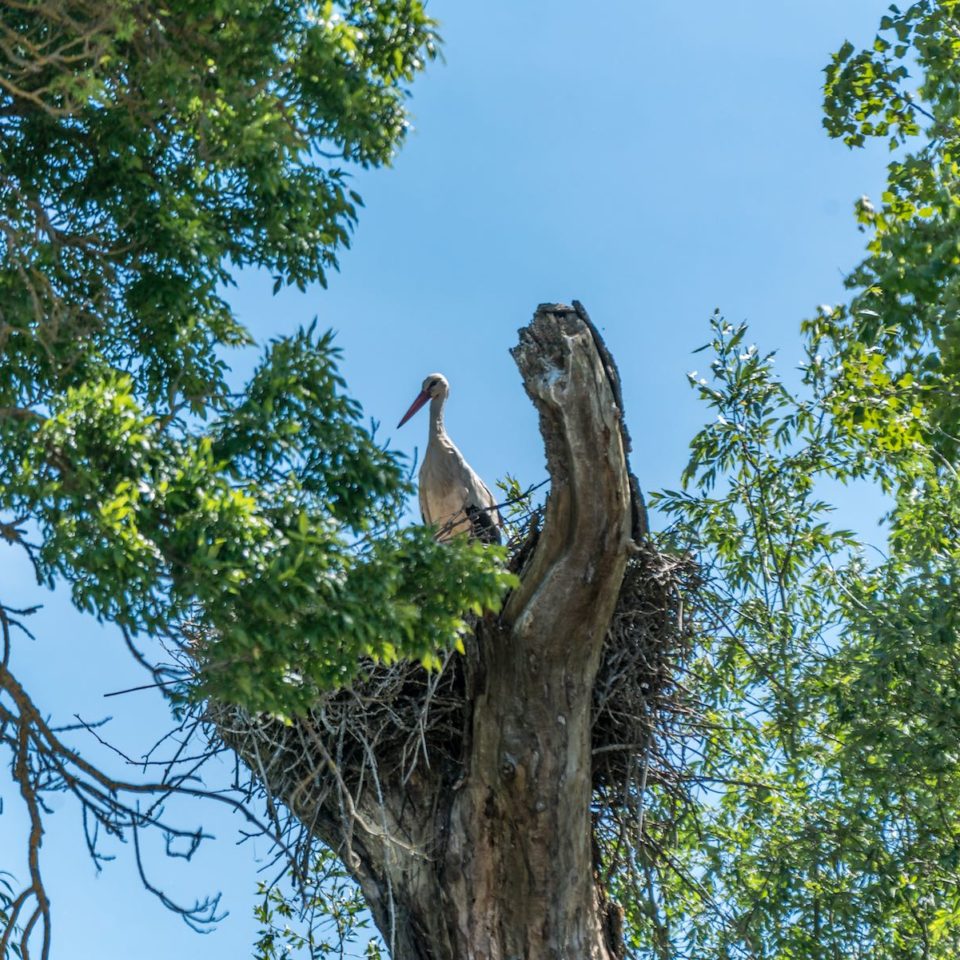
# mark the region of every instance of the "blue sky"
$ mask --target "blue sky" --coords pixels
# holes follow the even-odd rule
[[[328,290],[271,294],[271,277],[257,272],[242,274],[230,296],[240,317],[263,340],[313,319],[337,330],[349,388],[399,448],[411,454],[426,438],[426,418],[419,416],[398,433],[392,429],[430,371],[441,370],[451,382],[447,429],[487,483],[509,472],[528,483],[546,476],[534,415],[507,351],[539,302],[581,299],[602,331],[621,368],[635,472],[645,490],[676,484],[691,436],[705,415],[685,382],[715,306],[733,321],[748,320],[760,349],[777,348],[785,372],[799,359],[799,320],[842,296],[842,274],[859,259],[863,243],[851,213],[858,195],[879,194],[886,157],[882,152],[852,152],[825,137],[820,122],[821,67],[845,38],[868,43],[887,2],[876,0],[741,0],[651,4],[609,0],[598,17],[573,0],[487,0],[483,3],[432,0],[430,10],[442,23],[445,63],[434,64],[414,85],[415,129],[393,169],[358,173],[356,183],[366,202],[357,234]],[[238,823],[214,810],[190,808],[182,819],[218,834],[189,867],[150,858],[170,893],[184,902],[220,889],[231,917],[202,939],[141,889],[129,847],[116,846],[117,859],[97,877],[81,843],[77,813],[66,800],[51,819],[42,852],[54,910],[54,960],[101,960],[135,953],[141,958],[248,956],[255,926],[250,910],[263,844],[236,845]],[[18,644],[14,667],[56,720],[114,718],[107,735],[131,753],[141,753],[166,728],[167,707],[152,691],[104,701],[102,693],[143,682],[114,631],[72,612],[65,596],[38,590],[20,565],[0,551],[5,596],[46,605],[32,623],[38,641]],[[0,866],[22,875],[22,813],[13,785],[0,778]],[[875,501],[844,497],[844,525],[868,527],[876,510]],[[238,379],[251,368],[255,356],[233,358]]]

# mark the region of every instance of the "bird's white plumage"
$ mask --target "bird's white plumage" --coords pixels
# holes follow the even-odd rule
[[[421,396],[427,395],[430,399],[430,419],[428,444],[419,473],[419,502],[424,522],[438,526],[438,540],[446,540],[460,533],[471,533],[482,537],[485,529],[489,532],[489,538],[498,540],[502,521],[496,506],[495,498],[446,433],[443,421],[443,407],[450,390],[445,378],[439,374],[432,374],[424,380]]]

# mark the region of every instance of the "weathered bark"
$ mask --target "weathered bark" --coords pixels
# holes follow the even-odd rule
[[[543,532],[520,587],[509,598],[499,622],[480,633],[481,676],[474,701],[472,745],[467,780],[453,807],[451,838],[447,851],[448,875],[460,885],[452,907],[459,941],[477,957],[607,957],[592,873],[589,810],[591,790],[590,730],[592,690],[606,628],[613,612],[625,566],[630,530],[630,497],[619,419],[610,383],[589,328],[574,311],[542,307],[514,351],[528,393],[538,409],[552,485]]]
[[[349,810],[318,799],[313,787],[285,793],[296,815],[339,853],[360,884],[394,960],[614,960],[619,954],[615,920],[596,885],[591,840],[591,709],[594,681],[633,539],[645,531],[645,514],[624,458],[629,442],[622,424],[619,385],[611,358],[581,306],[541,305],[513,352],[527,391],[539,413],[551,484],[543,529],[517,589],[508,598],[500,617],[482,620],[459,667],[466,709],[460,757],[456,762],[421,764],[408,776],[381,775],[378,783],[350,784]],[[320,753],[302,783],[321,783],[333,759]]]

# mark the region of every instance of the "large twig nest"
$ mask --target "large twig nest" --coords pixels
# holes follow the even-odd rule
[[[416,663],[367,664],[363,676],[348,686],[319,697],[308,723],[285,724],[268,718],[256,718],[234,708],[211,707],[220,733],[248,762],[274,801],[285,803],[296,812],[327,807],[334,818],[342,806],[342,791],[356,792],[384,781],[411,783],[418,777],[439,778],[454,785],[463,773],[468,713],[465,657],[450,652],[439,671],[428,671]],[[689,628],[683,601],[697,573],[691,560],[659,551],[650,540],[644,540],[628,563],[613,619],[609,628],[594,689],[592,745],[593,783],[601,813],[617,807],[640,787],[641,767],[659,733],[658,723],[678,706],[677,664],[687,646]],[[540,530],[536,513],[512,542],[511,567],[520,568],[530,553]]]
[[[638,552],[628,563],[613,619],[608,632],[594,689],[593,706],[593,784],[611,798],[627,794],[637,778],[638,760],[647,756],[648,747],[665,731],[658,726],[681,706],[682,692],[677,682],[680,660],[690,644],[684,597],[690,595],[697,569],[690,558],[660,552],[648,541],[643,541]]]

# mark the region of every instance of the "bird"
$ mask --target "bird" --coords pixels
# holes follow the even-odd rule
[[[443,420],[443,408],[449,393],[449,383],[442,374],[432,373],[424,379],[421,390],[398,424],[398,430],[429,401],[430,405],[429,440],[419,474],[419,502],[424,523],[438,525],[437,540],[446,541],[462,532],[485,543],[500,543],[503,523],[493,495],[446,433]]]

